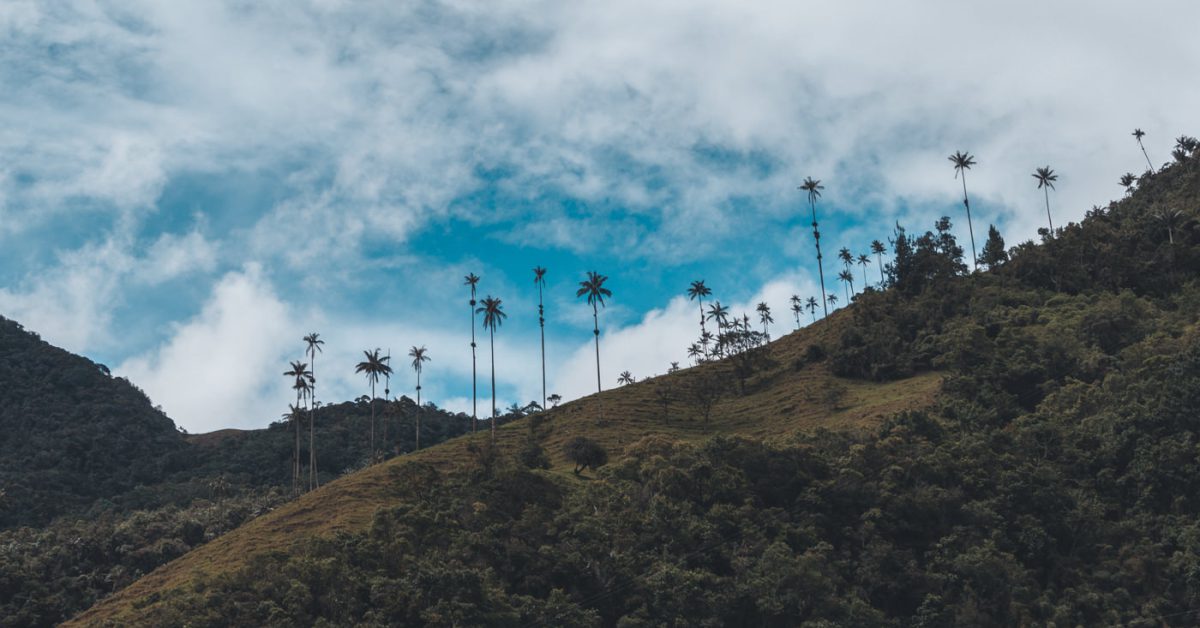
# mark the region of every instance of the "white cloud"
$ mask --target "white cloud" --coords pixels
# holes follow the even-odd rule
[[[128,359],[113,371],[127,377],[146,390],[147,394],[181,425],[193,433],[227,427],[262,427],[266,418],[277,417],[287,406],[271,403],[270,393],[282,379],[289,354],[287,347],[301,335],[290,311],[265,280],[259,268],[251,266],[240,271],[228,273],[216,285],[209,300],[197,316],[176,326],[169,341],[148,353]]]

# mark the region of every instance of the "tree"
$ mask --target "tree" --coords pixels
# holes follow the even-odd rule
[[[1180,163],[1185,161],[1200,148],[1200,142],[1197,138],[1185,135],[1176,138],[1176,146],[1172,153],[1175,160]]]
[[[665,425],[669,425],[670,419],[669,409],[674,400],[674,378],[666,377],[658,378],[653,390],[655,399],[663,408],[663,416]]]
[[[561,403],[562,397],[556,393],[548,395],[547,399],[551,406],[552,407],[557,407]]]
[[[370,385],[371,395],[370,403],[371,411],[370,434],[370,452],[371,460],[374,461],[376,456],[375,437],[375,387],[381,376],[390,376],[392,369],[389,364],[390,356],[381,356],[381,349],[377,348],[371,351],[363,351],[365,359],[356,365],[355,372],[365,374]]]
[[[1137,181],[1137,177],[1133,174],[1127,172],[1121,176],[1119,182],[1126,190],[1127,195],[1132,193],[1132,187]]]
[[[835,306],[838,301],[838,296],[834,293],[829,293],[826,298],[828,305]]]
[[[290,421],[296,428],[296,432],[299,433],[299,425],[303,418],[305,411],[302,405],[298,403],[296,404],[289,404],[288,411],[281,415],[284,419]],[[292,489],[294,494],[299,494],[299,478],[298,457],[299,453],[298,446],[299,441],[297,439],[293,457],[292,467],[293,485]],[[293,388],[297,387],[294,384]]]
[[[464,285],[469,286],[470,294],[470,305],[472,317],[471,336],[472,362],[472,417],[471,430],[473,436],[476,432],[477,418],[477,392],[476,359],[475,319],[477,302],[476,297],[477,284],[481,278],[472,273],[470,273],[464,277]]]
[[[689,300],[699,300],[701,333],[702,340],[701,345],[704,350],[705,356],[707,358],[707,343],[704,339],[706,335],[704,310],[703,305],[703,297],[711,295],[711,290],[706,287],[704,280],[697,280],[692,282],[690,287],[688,288],[687,293]]]
[[[854,262],[854,256],[848,248],[844,247],[839,250],[838,257],[843,262],[844,268],[848,270]]]
[[[630,371],[626,370],[619,374],[617,381],[618,385],[626,385],[635,383],[635,379],[632,375]]]
[[[1007,261],[1008,255],[1005,246],[1005,241],[994,225],[989,225],[988,237],[984,247],[980,261],[990,268],[995,268]]]
[[[312,403],[310,405],[309,429],[310,442],[309,455],[310,469],[310,488],[316,488],[320,485],[317,474],[314,431],[316,402],[315,397],[315,357],[318,352],[323,352],[321,346],[325,342],[319,338],[319,333],[314,332],[305,336],[303,340],[306,344],[306,355],[310,358],[313,373],[311,384]]]
[[[290,414],[295,430],[295,442],[293,460],[293,491],[299,494],[301,479],[300,450],[300,425],[303,414],[301,410],[304,406],[303,402],[310,388],[309,380],[312,376],[312,372],[308,368],[308,364],[298,361],[291,361],[289,371],[284,372],[284,376],[294,378],[292,387],[296,392],[296,402],[293,407],[297,411]]]
[[[793,312],[796,323],[796,330],[800,329],[800,314],[803,310],[802,300],[798,295],[794,294],[790,297],[791,311]]]
[[[724,354],[724,344],[726,340],[725,328],[728,316],[728,309],[718,301],[709,305],[708,319],[715,321],[718,327],[716,353],[719,358]]]
[[[580,287],[577,291],[577,297],[586,297],[586,302],[593,307],[594,323],[594,334],[597,370],[597,380],[598,392],[602,392],[600,373],[598,314],[598,306],[603,308],[605,297],[611,297],[611,291],[602,286],[608,278],[594,271],[589,271],[587,279],[580,282]]]
[[[678,361],[671,361],[669,367],[667,371],[668,374],[678,372],[681,368]]]
[[[972,156],[964,152],[956,151],[956,153],[948,158],[954,165],[956,179],[961,174],[963,193],[963,202],[968,218],[969,232],[972,248],[973,268],[977,270],[978,266],[978,259],[976,254],[975,243],[973,236],[973,225],[965,180],[965,172],[977,163]]]
[[[1044,190],[1046,207],[1050,229],[1050,234],[1053,238],[1054,230],[1048,200],[1048,191],[1055,188],[1053,184],[1057,179],[1057,176],[1052,169],[1047,166],[1045,167],[1037,168],[1035,172],[1032,176],[1038,181],[1038,188]]]
[[[725,392],[725,383],[723,379],[707,368],[696,374],[687,381],[686,394],[687,398],[703,418],[705,424],[709,423],[712,409]]]
[[[494,335],[497,328],[501,325],[507,314],[503,312],[501,299],[489,296],[482,301],[482,305],[477,311],[484,314],[483,323],[484,328],[490,331],[491,382],[492,404],[491,433],[491,441],[495,443],[496,417],[497,413],[496,408],[495,370],[494,349]]]
[[[1164,210],[1154,214],[1154,218],[1163,224],[1168,231],[1170,245],[1174,245],[1173,232],[1182,220],[1184,216],[1182,212],[1178,210]]]
[[[545,354],[544,318],[543,295],[543,289],[545,285],[545,278],[546,269],[539,266],[533,269],[535,276],[535,284],[538,288],[539,298],[538,308],[540,333],[541,339],[541,348],[543,407],[545,407],[547,401],[546,396],[546,377]]]
[[[882,261],[882,254],[887,251],[886,247],[880,240],[874,240],[871,244],[871,249],[872,253],[877,255],[877,259],[881,276],[881,280],[880,285],[882,286],[884,282],[884,273]]]
[[[703,356],[703,351],[699,343],[693,343],[688,347],[687,354],[688,352],[688,357],[692,359],[698,364]]]
[[[423,364],[431,360],[427,353],[427,349],[424,345],[420,347],[412,346],[408,354],[412,359],[411,365],[416,373],[417,379],[417,384],[416,388],[417,396],[417,405],[415,423],[415,449],[420,450],[420,424],[421,402],[421,375],[423,368]]]
[[[769,337],[769,332],[768,327],[769,323],[773,323],[774,319],[772,318],[770,308],[766,302],[761,302],[757,304],[756,309],[764,329],[763,334]]]
[[[583,436],[578,436],[564,444],[564,454],[567,460],[575,464],[574,472],[577,476],[589,467],[594,470],[608,463],[608,456],[606,450],[596,442]]]
[[[864,253],[859,255],[857,260],[859,265],[862,267],[864,275],[864,290],[867,288],[868,280],[866,272],[866,268],[870,263],[871,261],[868,254]]]
[[[853,274],[850,270],[844,270],[839,272],[838,279],[844,282],[847,292],[847,303],[851,302],[851,296],[853,289],[853,283],[854,279]]]
[[[1146,134],[1139,128],[1135,128],[1132,134],[1140,147],[1147,162],[1149,171],[1154,172],[1154,167],[1149,159],[1143,144],[1142,139]]]
[[[815,311],[818,305],[818,301],[816,297],[810,296],[806,302],[806,306],[809,310],[812,316],[814,324],[816,322]]]
[[[812,212],[812,224],[817,256],[820,283],[822,294],[826,293],[823,278],[822,257],[820,247],[820,236],[815,208],[815,202],[820,196],[820,190],[824,189],[819,180],[815,180],[808,176],[799,188],[807,192],[808,198]],[[829,315],[827,306],[824,310],[825,316]]]

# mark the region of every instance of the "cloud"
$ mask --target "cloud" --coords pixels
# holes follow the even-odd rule
[[[162,347],[124,361],[114,371],[136,383],[178,423],[193,433],[227,427],[262,427],[264,417],[275,417],[286,407],[271,403],[270,391],[278,387],[289,353],[287,349],[300,334],[292,314],[263,277],[261,268],[250,266],[242,270],[228,273],[216,284],[209,299],[197,316],[176,326],[170,338]]]

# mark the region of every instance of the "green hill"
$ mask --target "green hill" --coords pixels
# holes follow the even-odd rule
[[[900,232],[886,292],[868,291],[837,316],[768,345],[750,373],[732,359],[617,389],[506,425],[495,450],[462,438],[346,476],[163,567],[75,619],[77,625],[693,625],[818,626],[1195,625],[1200,588],[1200,422],[1196,410],[1200,397],[1200,162],[1181,154],[1176,165],[1143,176],[1136,192],[1035,243],[1021,243],[986,273],[967,274],[947,221],[918,236]],[[610,464],[577,477],[562,446],[583,434],[608,449]],[[721,394],[706,421],[702,396],[715,387]],[[671,406],[658,403],[664,389],[677,391]],[[548,470],[539,465],[538,447],[550,457]]]

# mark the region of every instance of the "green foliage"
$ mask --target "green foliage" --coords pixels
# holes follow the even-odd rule
[[[578,436],[567,442],[564,446],[564,454],[567,460],[575,464],[574,473],[578,475],[589,467],[594,470],[608,463],[608,455],[606,450],[598,443],[583,436]]]

